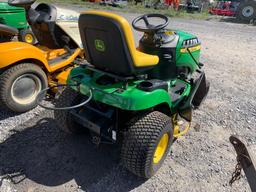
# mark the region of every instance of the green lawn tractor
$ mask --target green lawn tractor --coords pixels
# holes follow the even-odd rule
[[[93,142],[97,144],[104,143],[118,144],[121,148],[121,161],[126,168],[140,177],[149,178],[155,174],[162,164],[168,153],[170,147],[174,141],[188,131],[192,118],[192,109],[198,108],[208,93],[209,85],[202,70],[203,64],[199,63],[200,49],[200,42],[197,37],[183,31],[167,29],[169,21],[166,16],[159,14],[148,14],[137,17],[132,24],[134,29],[145,33],[139,42],[139,46],[136,50],[131,28],[126,19],[113,13],[98,11],[88,11],[81,13],[79,19],[79,29],[85,52],[86,61],[80,62],[80,66],[73,68],[70,73],[67,82],[67,86],[54,103],[54,107],[43,106],[55,110],[55,117],[60,128],[69,133],[80,133],[85,130],[91,133]],[[154,19],[162,20],[162,23],[152,23]],[[43,92],[37,97],[40,98]]]
[[[28,42],[26,43],[34,44],[36,41],[36,39],[27,22],[24,8],[20,7],[17,7],[9,5],[8,2],[0,2],[0,24],[5,25],[6,25],[10,28],[13,28],[13,31],[17,30],[17,33],[19,41]]]

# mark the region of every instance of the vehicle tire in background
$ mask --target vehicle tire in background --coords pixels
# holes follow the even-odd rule
[[[32,29],[27,28],[29,29],[23,29],[19,31],[19,33],[18,37],[19,41],[25,42],[33,45],[34,43],[35,45],[36,39],[36,38],[31,30]]]
[[[39,92],[44,89],[48,86],[48,82],[47,77],[44,71],[38,66],[34,64],[30,63],[22,63],[13,66],[3,72],[0,76],[0,106],[5,109],[15,112],[25,112],[31,110],[37,106],[36,98]]]
[[[242,1],[238,7],[236,13],[236,18],[242,21],[246,21],[248,22],[252,20],[252,19],[256,19],[256,1],[252,0],[247,0],[249,1]]]

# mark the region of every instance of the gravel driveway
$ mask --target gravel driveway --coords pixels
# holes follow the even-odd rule
[[[133,191],[177,191],[181,192],[204,191],[250,191],[249,187],[244,176],[231,187],[228,183],[235,166],[235,153],[228,139],[231,134],[237,134],[247,143],[252,154],[256,154],[256,58],[256,27],[246,25],[220,22],[177,19],[171,19],[170,28],[177,28],[197,35],[202,41],[202,56],[201,60],[205,65],[206,74],[212,85],[207,99],[201,107],[194,115],[194,123],[198,129],[191,129],[189,133],[174,144],[171,152],[157,175],[146,181],[131,174],[121,167],[118,161],[118,152],[113,146],[103,145],[98,148],[91,143],[87,136],[70,136],[58,130],[55,123],[52,119],[52,113],[38,108],[25,114],[17,115],[0,111],[0,177],[4,178],[0,184],[0,192],[10,192],[14,191],[23,192],[53,192],[58,191],[62,192],[85,191],[110,192]],[[134,18],[137,14],[122,14],[130,21]],[[141,35],[136,32],[135,37],[137,41]]]

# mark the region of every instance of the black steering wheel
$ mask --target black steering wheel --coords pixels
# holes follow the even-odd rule
[[[148,33],[153,33],[157,31],[166,27],[169,23],[169,18],[164,15],[160,14],[156,14],[152,13],[154,14],[145,14],[138,17],[133,20],[132,25],[135,30]],[[149,23],[149,18],[159,18],[163,20],[165,22],[163,23],[158,25],[154,25]],[[143,20],[145,24],[145,27],[139,26],[137,25],[139,21],[140,21]]]

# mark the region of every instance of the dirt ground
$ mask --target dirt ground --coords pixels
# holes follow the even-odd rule
[[[70,136],[58,130],[52,116],[51,112],[38,108],[25,114],[17,115],[1,111],[0,116],[0,175],[1,179],[0,192],[49,192],[73,192],[88,191],[107,192],[136,191],[141,192],[162,191],[183,192],[206,191],[210,192],[223,191],[250,191],[249,186],[244,176],[231,187],[227,185],[235,168],[236,160],[235,152],[228,139],[231,134],[237,134],[248,145],[252,155],[256,156],[256,55],[256,27],[247,25],[224,22],[204,21],[177,19],[171,19],[169,27],[175,29],[180,29],[197,35],[202,42],[202,49],[201,60],[205,65],[205,72],[211,84],[209,95],[200,109],[194,113],[194,122],[200,129],[191,129],[187,135],[181,138],[173,145],[172,150],[158,174],[148,180],[144,180],[133,175],[119,165],[117,152],[113,146],[103,145],[97,148],[90,142],[87,136]],[[123,14],[131,22],[137,15],[135,14]],[[134,32],[135,38],[137,41],[142,34]]]

